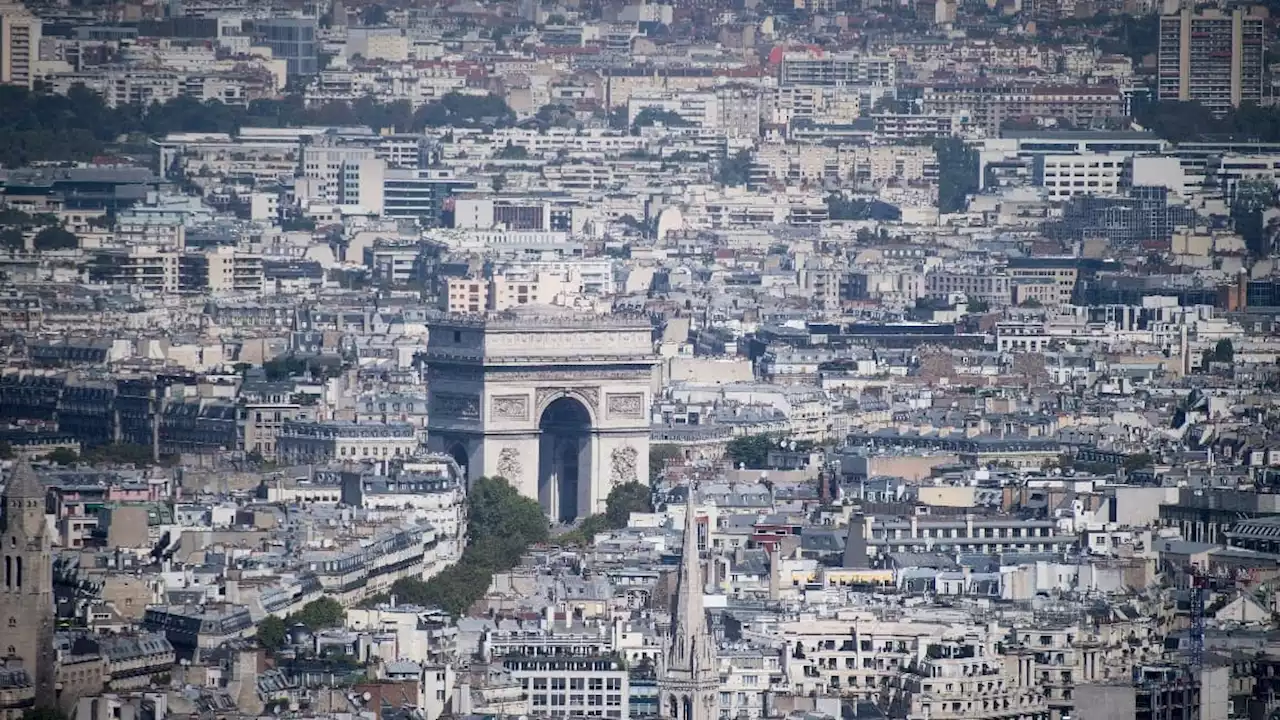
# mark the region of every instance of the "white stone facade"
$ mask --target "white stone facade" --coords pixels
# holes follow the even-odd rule
[[[633,481],[647,483],[652,369],[652,331],[648,318],[588,315],[549,308],[528,308],[483,316],[445,316],[430,324],[427,355],[429,400],[428,447],[454,456],[466,469],[470,481],[483,476],[503,476],[525,496],[538,499],[553,518],[566,519],[603,511],[605,499],[613,486]],[[564,435],[544,430],[543,421],[570,412],[574,427]],[[564,471],[578,476],[563,483],[556,479]],[[576,452],[575,460],[566,465],[562,459]],[[560,497],[571,487],[575,497]]]

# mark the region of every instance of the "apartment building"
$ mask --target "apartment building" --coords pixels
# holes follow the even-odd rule
[[[415,523],[408,526],[391,529],[380,528],[371,536],[346,538],[337,549],[305,552],[301,554],[301,563],[317,576],[326,595],[349,607],[368,597],[388,590],[395,581],[404,578],[424,578],[424,568],[436,568],[437,531],[428,525]]]
[[[813,86],[871,86],[894,87],[897,79],[897,61],[889,57],[864,55],[856,53],[788,52],[782,55],[779,71],[779,85],[784,86],[808,85]]]
[[[39,48],[42,35],[42,21],[30,12],[20,3],[8,3],[0,5],[0,84],[22,86],[29,89],[33,87],[36,75],[36,65],[39,60]]]
[[[1126,160],[1124,156],[1105,154],[1067,155],[1046,155],[1035,155],[1033,172],[1035,184],[1045,189],[1046,196],[1051,200],[1060,200],[1079,195],[1114,195],[1119,191],[1125,171]]]
[[[260,294],[265,286],[262,255],[240,251],[234,248],[224,246],[206,252],[185,254],[180,262],[188,267],[180,280],[181,289],[189,288],[194,291],[203,291],[215,294]]]
[[[943,299],[959,294],[964,295],[970,302],[981,301],[993,305],[1006,305],[1010,302],[1011,279],[1002,268],[974,268],[969,270],[948,270],[940,269],[927,273],[924,278],[924,294],[928,297]]]
[[[923,652],[928,644],[941,641],[948,632],[948,625],[907,620],[884,620],[871,617],[849,615],[835,619],[808,618],[779,623],[778,635],[787,639],[783,655],[783,682],[792,694],[829,693],[876,702],[893,693],[892,687]]]
[[[621,658],[614,650],[611,630],[607,627],[557,624],[554,609],[548,606],[545,619],[537,627],[526,623],[523,627],[499,631],[487,631],[481,641],[481,653],[488,660],[502,665],[520,684],[526,695],[530,714],[558,717],[630,718],[630,692],[629,675]]]
[[[383,214],[385,204],[386,161],[378,157],[378,151],[372,144],[361,142],[347,142],[340,138],[319,136],[311,143],[303,146],[301,156],[302,179],[297,184],[298,200],[312,200],[339,205],[357,205],[374,214]]]
[[[277,439],[276,454],[286,462],[337,462],[384,461],[394,458],[410,457],[417,453],[420,445],[415,428],[408,423],[382,424],[361,424],[332,421],[324,422],[282,422]]]
[[[267,459],[275,459],[277,455],[277,441],[284,423],[315,420],[316,414],[314,406],[300,404],[293,394],[293,384],[288,382],[269,382],[257,380],[246,381],[242,391],[239,434],[242,448],[249,453],[255,453]]]
[[[1077,536],[1060,531],[1056,523],[1048,520],[1025,520],[1015,517],[985,517],[972,515],[956,519],[866,517],[865,537],[869,537],[868,546],[869,553],[934,552],[992,552],[1057,553],[1070,549],[1077,541]]]
[[[91,257],[88,272],[90,282],[107,284],[132,286],[142,290],[159,293],[177,293],[179,289],[179,266],[181,253],[160,250],[152,246],[136,246],[126,249],[111,249],[98,251]]]
[[[487,278],[450,278],[444,281],[444,290],[440,295],[440,307],[451,312],[474,313],[490,310],[500,311],[531,304],[571,306],[584,295],[583,278],[576,268],[570,267],[559,271],[550,269],[537,270],[515,266]]]
[[[1032,653],[1015,651],[1006,655],[999,655],[994,644],[950,641],[927,644],[922,659],[914,663],[902,681],[904,697],[909,708],[907,720],[1050,720],[1050,709],[1044,692],[1036,683]]]
[[[1222,113],[1245,102],[1260,102],[1263,93],[1266,12],[1260,8],[1235,8],[1227,12],[1212,7],[1197,13],[1187,6],[1177,13],[1161,16],[1158,51],[1158,96],[1161,101],[1197,102],[1216,112]]]
[[[1062,306],[1071,304],[1080,275],[1079,261],[1074,258],[1010,258],[1005,271],[1016,283],[1040,282],[1052,285],[1055,289],[1053,294],[1038,298],[1047,305]],[[1032,288],[1027,288],[1027,292],[1033,292]]]
[[[921,95],[922,110],[926,114],[962,114],[970,117],[973,125],[994,136],[999,133],[1005,121],[1026,116],[1064,118],[1075,126],[1088,127],[1097,121],[1122,115],[1124,109],[1123,96],[1119,88],[1102,86],[1059,86],[1040,84],[1004,84],[992,82],[935,85],[923,88]]]
[[[301,76],[310,76],[316,74],[319,68],[317,56],[317,22],[316,18],[288,17],[262,19],[254,21],[254,31],[257,41],[271,49],[273,57],[285,60],[287,65],[287,73],[290,77]]]

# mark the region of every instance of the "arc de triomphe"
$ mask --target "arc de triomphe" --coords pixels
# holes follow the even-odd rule
[[[466,469],[469,481],[484,476],[503,476],[525,496],[537,499],[551,519],[563,522],[604,510],[604,502],[612,486],[633,481],[648,483],[649,419],[654,364],[651,323],[644,316],[596,315],[563,309],[527,307],[488,315],[442,315],[430,321],[426,357],[429,400],[428,443],[430,449],[452,455]]]

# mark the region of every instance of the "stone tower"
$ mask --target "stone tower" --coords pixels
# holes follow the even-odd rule
[[[695,488],[691,483],[686,509],[682,558],[670,628],[658,665],[659,716],[672,720],[715,720],[718,716],[718,698],[719,676],[716,664],[714,640],[709,635],[703,603],[704,590],[700,555],[698,548],[698,523],[696,517]]]
[[[54,637],[55,620],[52,581],[52,547],[45,519],[46,491],[29,465],[20,461],[14,469],[3,494],[3,515],[0,519],[0,575],[0,646],[4,658],[18,658],[35,685],[37,707],[52,707],[56,705]]]

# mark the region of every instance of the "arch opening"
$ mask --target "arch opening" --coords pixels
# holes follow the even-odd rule
[[[460,443],[454,443],[447,451],[449,456],[458,464],[464,479],[469,477],[469,472],[468,468],[469,462],[469,458],[465,447]]]
[[[552,401],[543,411],[539,420],[539,452],[538,497],[543,510],[554,522],[569,523],[576,519],[581,509],[589,506],[591,466],[591,418],[587,409],[578,399],[565,396]]]

